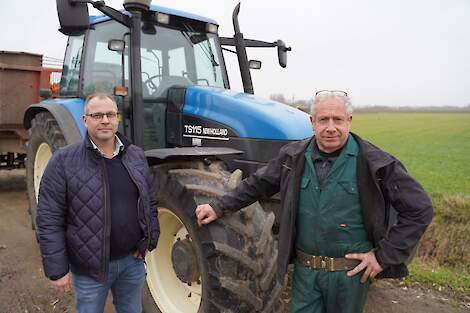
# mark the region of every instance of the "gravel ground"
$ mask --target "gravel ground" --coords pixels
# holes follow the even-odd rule
[[[73,303],[73,296],[69,294],[59,294],[49,288],[43,274],[39,251],[31,225],[30,218],[28,213],[24,179],[24,170],[13,170],[11,171],[0,171],[0,313],[67,312],[74,312]],[[405,286],[402,282],[394,280],[386,280],[373,283],[365,313],[439,313],[444,312],[453,313],[470,312],[470,298],[458,298],[451,294],[427,289],[417,284],[412,286]],[[105,312],[110,313],[114,312],[109,300]],[[289,302],[288,289],[283,296]]]

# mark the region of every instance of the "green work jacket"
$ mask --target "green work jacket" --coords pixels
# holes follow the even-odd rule
[[[362,211],[362,220],[369,240],[373,245],[377,260],[384,269],[378,276],[394,278],[407,276],[407,265],[413,255],[418,241],[431,221],[433,213],[431,201],[421,186],[406,170],[399,160],[356,135],[351,133],[359,147],[357,158],[357,183]],[[269,197],[280,192],[281,204],[278,218],[280,222],[279,230],[278,279],[282,283],[286,276],[288,263],[293,261],[295,256],[296,223],[299,204],[300,185],[305,163],[304,153],[310,143],[316,139],[312,137],[285,145],[276,157],[255,173],[242,181],[236,189],[211,203],[218,216],[236,211],[260,199]]]
[[[311,142],[305,152],[305,164],[301,182],[299,200],[299,208],[297,212],[296,225],[297,233],[295,245],[299,249],[309,254],[330,257],[343,257],[348,253],[359,253],[366,252],[373,248],[368,238],[362,220],[362,211],[358,192],[357,179],[357,163],[358,145],[351,135],[345,146],[334,163],[320,188],[312,158],[312,147],[315,143]]]

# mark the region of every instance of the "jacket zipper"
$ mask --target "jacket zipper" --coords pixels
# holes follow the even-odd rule
[[[104,159],[103,157],[101,158],[102,164],[103,173],[104,181],[104,216],[103,239],[103,247],[104,247],[102,256],[104,261],[103,268],[103,281],[105,281],[107,277],[108,273],[109,259],[105,256],[109,255],[108,250],[107,240],[109,224],[108,226],[109,207],[108,202],[108,188],[109,188],[108,184],[108,179],[106,171],[106,164]]]
[[[137,204],[137,212],[139,215],[139,208],[142,192],[139,185],[131,172],[125,161],[123,157],[123,164],[126,169],[128,172],[132,180],[136,186],[139,191],[139,196]],[[150,222],[149,222],[147,214],[145,214],[144,208],[142,208],[144,212],[143,213],[145,221],[147,225],[147,249],[149,249],[150,245]]]

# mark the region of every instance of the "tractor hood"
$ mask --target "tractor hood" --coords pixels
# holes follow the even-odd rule
[[[183,109],[184,114],[191,115],[210,120],[220,123],[230,128],[243,138],[263,139],[274,140],[300,140],[312,136],[312,127],[307,114],[299,110],[284,104],[275,101],[263,99],[250,94],[242,93],[219,88],[214,88],[194,86],[189,86],[186,91],[185,101]]]

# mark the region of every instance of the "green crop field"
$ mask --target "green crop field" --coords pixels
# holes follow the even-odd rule
[[[381,113],[357,113],[353,115],[352,131],[399,158],[411,174],[420,182],[432,198],[435,214],[433,222],[427,230],[420,243],[416,258],[410,269],[410,280],[422,283],[432,287],[441,286],[469,296],[470,292],[470,216],[470,113]]]
[[[353,118],[352,131],[392,154],[401,160],[410,173],[421,182],[425,189],[434,197],[447,195],[462,194],[470,195],[470,113],[354,113]]]

